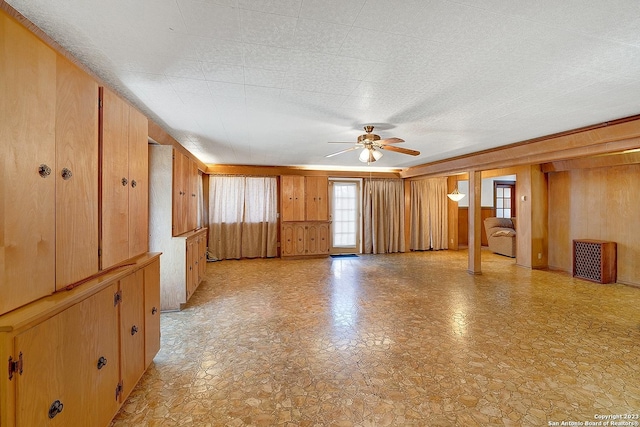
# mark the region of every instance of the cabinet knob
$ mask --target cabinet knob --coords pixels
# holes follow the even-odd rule
[[[126,186],[128,185],[128,181],[127,178],[123,177],[121,181],[122,185],[122,186]]]
[[[158,310],[157,309],[156,307],[153,307],[151,311],[151,314],[154,315],[156,314]]]
[[[98,361],[97,366],[98,370],[100,370],[107,364],[107,360],[105,357],[101,356]]]
[[[131,187],[134,188],[138,185],[137,184],[136,180],[132,180],[131,183]]]
[[[45,178],[51,174],[51,168],[45,164],[41,164],[38,169],[38,171],[39,175],[43,178]]]
[[[48,414],[49,418],[52,419],[57,415],[63,410],[63,406],[62,402],[59,401],[61,400],[55,400],[51,405]]]
[[[64,180],[69,180],[73,175],[72,171],[67,168],[63,168],[61,172],[61,176],[63,179]]]
[[[135,325],[133,325],[131,329],[131,333],[132,337],[134,335],[138,332],[138,327]]]

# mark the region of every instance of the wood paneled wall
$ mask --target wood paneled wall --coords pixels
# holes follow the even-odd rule
[[[616,242],[618,257],[618,282],[640,286],[640,249],[637,228],[640,223],[640,205],[635,196],[640,193],[640,164],[606,168],[580,169],[562,172],[553,172],[548,174],[549,188],[549,267],[572,272],[572,239],[596,239]]]
[[[468,207],[460,207],[458,210],[458,229],[457,233],[458,244],[464,246],[468,245]],[[488,246],[488,241],[485,228],[484,230],[484,219],[495,216],[495,209],[492,207],[481,207],[481,246]]]

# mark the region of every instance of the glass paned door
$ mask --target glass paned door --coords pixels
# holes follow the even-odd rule
[[[515,182],[511,181],[494,181],[494,202],[496,217],[501,218],[508,218],[515,217]]]
[[[332,180],[330,188],[331,198],[331,214],[332,244],[331,253],[359,253],[360,220],[360,185],[359,181],[344,181]]]

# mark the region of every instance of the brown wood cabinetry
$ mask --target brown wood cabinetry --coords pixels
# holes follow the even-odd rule
[[[323,176],[309,176],[283,175],[281,178],[281,212],[282,221],[324,221],[328,220],[328,178]]]
[[[145,355],[144,351],[145,345],[144,332],[144,275],[141,269],[120,280],[119,287],[121,301],[120,306],[120,366],[122,386],[122,391],[119,396],[121,403],[127,397],[145,370]]]
[[[0,427],[107,425],[130,390],[159,349],[159,254],[147,254],[148,208],[147,119],[106,89],[106,121],[100,119],[98,83],[64,56],[55,52],[4,11],[0,11],[0,140],[3,146],[0,167],[0,357],[5,366],[0,377]],[[140,326],[135,346],[127,342],[120,331],[132,322]],[[101,236],[105,255],[103,267],[127,260],[130,264],[99,274]],[[124,309],[118,301],[120,287],[124,292]],[[129,387],[116,397],[121,383]],[[127,178],[127,185],[121,185],[120,178]],[[111,179],[118,176],[117,186]],[[122,382],[121,374],[130,379]]]
[[[289,175],[283,175],[281,178],[281,198],[282,204],[281,215],[282,221],[305,221],[304,190],[305,176]]]
[[[98,85],[93,79],[64,57],[58,54],[56,76],[57,83],[56,98],[56,242],[56,285],[58,289],[88,277],[98,272],[98,150]]]
[[[147,357],[153,357],[156,347],[146,348],[146,343],[153,340],[146,337],[147,328],[154,333],[159,330],[159,316],[144,312],[145,303],[159,287],[158,276],[152,273],[160,268],[158,254],[139,257],[133,265],[69,291],[49,296],[0,317],[0,355],[4,361],[9,360],[9,370],[4,370],[0,380],[0,424],[4,427],[46,425],[62,426],[107,425],[144,371]],[[133,326],[139,326],[135,334],[131,334]]]
[[[1,32],[5,37],[0,44],[0,79],[4,83],[0,103],[3,120],[0,130],[4,157],[1,171],[0,192],[5,195],[0,202],[3,219],[0,232],[4,236],[0,250],[0,291],[4,297],[0,301],[0,315],[98,272],[98,84],[63,56],[58,55],[12,19],[2,14],[0,18]],[[30,286],[17,286],[28,276]]]
[[[175,236],[175,224],[183,222],[182,216],[190,217],[183,223],[195,228],[197,219],[197,197],[184,197],[179,194],[184,185],[175,183],[184,179],[188,175],[192,177],[188,180],[191,184],[185,184],[184,188],[190,188],[196,195],[198,174],[196,163],[169,146],[149,145],[150,177],[150,246],[151,250],[163,252],[163,259],[160,271],[161,295],[160,310],[167,311],[179,310],[182,304],[186,303],[202,280],[206,266],[207,236],[207,229],[189,230]],[[190,200],[184,203],[180,200]],[[190,209],[189,203],[193,204]]]
[[[0,164],[0,258],[0,314],[8,311],[53,292],[55,288],[55,119],[56,93],[56,54],[32,34],[4,13],[0,13],[0,89],[0,140],[2,144],[2,154]],[[15,285],[23,282],[29,277],[29,286]]]
[[[305,222],[289,222],[283,223],[282,230],[282,257],[314,256],[325,255],[329,254],[330,245],[329,244],[329,222],[303,221]]]
[[[173,205],[172,209],[173,215],[173,235],[177,236],[197,228],[197,187],[198,171],[196,162],[177,150],[173,150]]]
[[[151,264],[144,269],[144,302],[145,340],[145,360],[144,365],[146,369],[151,363],[153,359],[160,349],[160,340],[161,336],[160,329],[160,264],[159,261]]]
[[[148,232],[146,226],[148,222],[148,180],[147,121],[145,117],[108,89],[102,88],[100,98],[101,105],[100,124],[100,147],[102,163],[101,174],[101,268],[105,269],[147,251],[148,247]]]
[[[330,225],[328,218],[328,178],[324,176],[308,176],[282,175],[281,183],[281,257],[292,257],[328,255],[330,248],[330,237],[329,233]]]
[[[305,210],[306,214],[305,219],[308,221],[324,221],[328,220],[328,178],[321,176],[309,176],[305,178]]]

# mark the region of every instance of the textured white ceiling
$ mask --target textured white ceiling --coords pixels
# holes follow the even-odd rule
[[[7,0],[12,5],[157,122],[203,162],[220,164],[361,166],[356,151],[326,159],[324,155],[349,147],[327,141],[355,141],[365,124],[374,124],[381,138],[396,136],[407,141],[399,146],[420,150],[418,158],[387,151],[376,167],[407,167],[640,113],[640,2],[633,0],[205,0]]]

